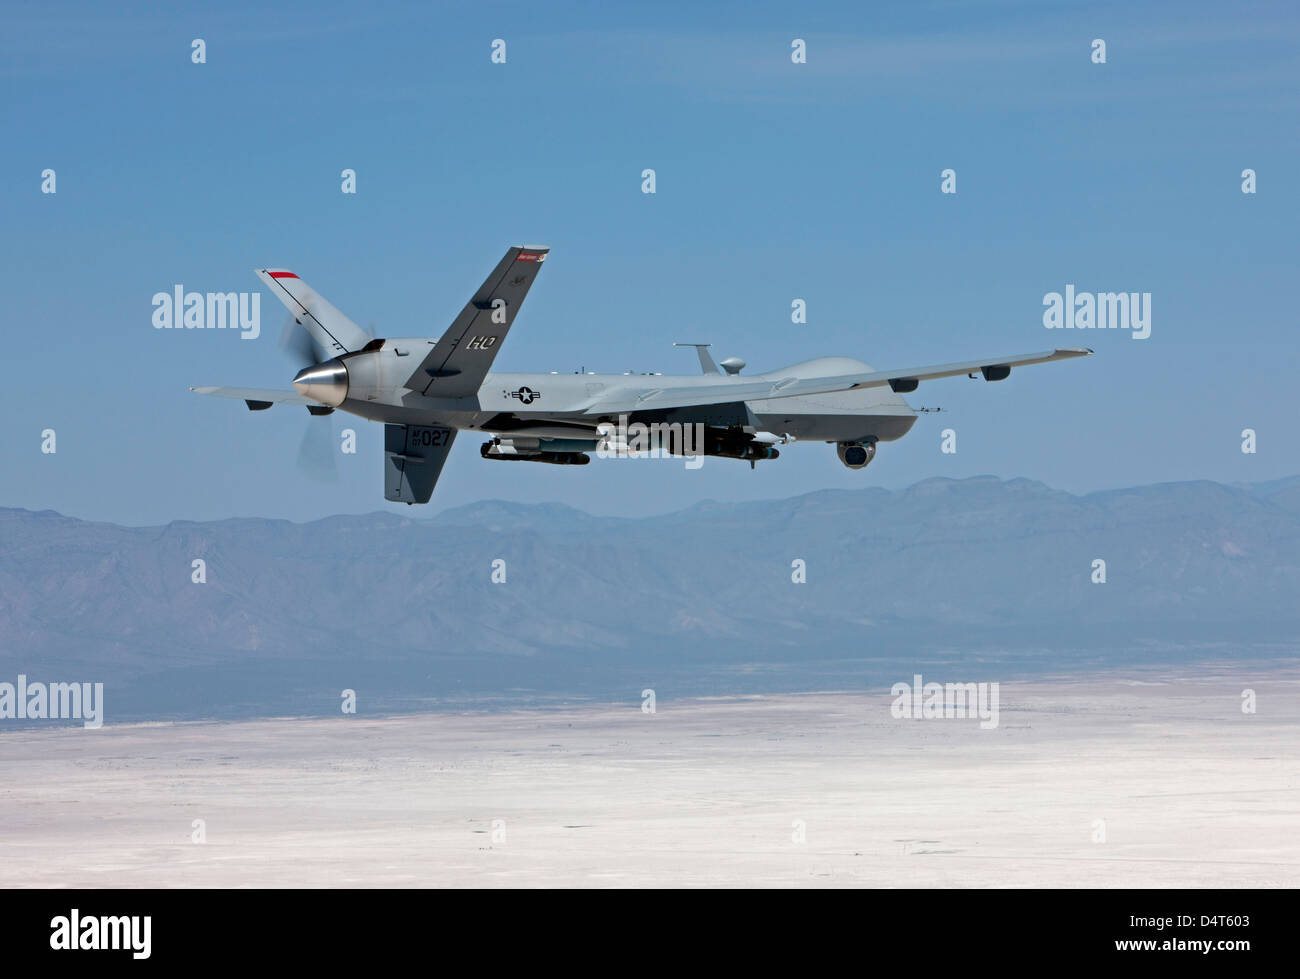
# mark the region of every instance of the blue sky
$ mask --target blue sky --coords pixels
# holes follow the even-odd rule
[[[710,460],[696,473],[675,462],[596,461],[585,469],[495,464],[478,458],[478,438],[461,438],[430,506],[417,516],[485,497],[564,502],[598,513],[664,512],[704,499],[778,497],[826,487],[903,486],[930,476],[1022,475],[1073,491],[1177,479],[1266,480],[1297,472],[1295,304],[1300,16],[1289,5],[992,3],[620,5],[582,4],[135,4],[119,14],[97,4],[7,3],[0,17],[2,276],[6,343],[0,504],[136,524],[247,515],[299,518],[382,509],[381,427],[339,414],[324,422],[285,406],[262,413],[188,393],[191,383],[286,387],[295,369],[277,347],[281,308],[264,294],[262,338],[250,343],[227,331],[154,331],[150,297],[179,283],[196,291],[258,290],[253,267],[290,266],[361,325],[386,336],[439,335],[510,243],[545,242],[553,252],[495,366],[500,370],[697,371],[694,355],[671,342],[704,340],[760,371],[818,355],[854,356],[882,369],[1087,343],[1097,357],[1020,371],[1000,385],[956,379],[922,386],[910,402],[941,407],[859,473],[841,467],[830,445],[795,445],[769,466]],[[1042,325],[1042,296],[1072,283],[1081,291],[1151,292],[1152,334],[1048,332]],[[360,446],[330,483],[298,470],[298,444],[308,424],[356,428]],[[358,194],[340,194],[342,168],[357,170]],[[939,194],[942,169],[956,169],[958,194]],[[808,324],[790,323],[791,299],[808,301]],[[1259,431],[1258,454],[1240,453],[1244,427]],[[956,455],[938,451],[943,427],[958,431]],[[807,40],[808,64],[790,63],[791,39]],[[190,63],[191,39],[207,41],[207,64]],[[1242,169],[1258,172],[1258,194],[1241,194]],[[506,39],[507,64],[489,62],[493,38]],[[1107,64],[1090,63],[1092,39],[1107,41]],[[657,170],[657,194],[642,195],[640,172]],[[57,194],[39,192],[44,168],[57,170]],[[58,453],[39,452],[44,428],[57,431]]]

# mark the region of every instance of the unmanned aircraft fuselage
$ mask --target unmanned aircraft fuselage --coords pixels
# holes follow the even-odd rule
[[[480,450],[485,459],[583,465],[627,425],[649,426],[673,433],[661,448],[674,454],[711,455],[755,462],[778,457],[776,445],[797,441],[833,442],[844,465],[860,470],[873,459],[877,443],[899,439],[911,429],[917,414],[902,397],[926,380],[965,374],[992,382],[1008,377],[1011,368],[1083,356],[1091,350],[1075,348],[881,372],[858,360],[828,356],[760,374],[740,376],[744,363],[732,358],[715,365],[703,344],[695,344],[703,373],[699,375],[556,373],[495,373],[489,369],[549,251],[541,246],[518,246],[511,248],[442,337],[375,339],[362,330],[287,269],[264,269],[257,273],[311,338],[310,363],[293,378],[294,393],[242,388],[193,388],[200,393],[243,399],[253,411],[279,403],[302,403],[315,415],[341,410],[385,425],[385,496],[392,500],[421,504],[428,500],[458,432],[477,432],[489,437]],[[681,439],[681,430],[693,430],[695,438]]]
[[[646,374],[604,375],[590,372],[569,374],[487,373],[479,392],[471,398],[441,399],[407,393],[396,397],[390,375],[400,372],[402,366],[394,355],[392,365],[384,365],[382,355],[375,363],[353,373],[362,374],[368,395],[357,398],[350,382],[348,395],[335,407],[377,422],[450,426],[462,431],[475,430],[503,436],[544,428],[572,426],[594,432],[601,420],[585,411],[594,398],[625,396],[630,406],[649,383],[662,384],[679,393],[718,384],[719,377]],[[887,389],[872,389],[784,398],[750,400],[746,403],[762,429],[795,439],[833,442],[872,439],[889,442],[907,433],[917,416],[901,396]],[[748,376],[747,381],[871,372],[870,366],[849,358],[819,358],[766,374]],[[706,421],[710,414],[707,405],[664,410],[665,418],[689,417],[689,422]],[[427,342],[419,339],[384,341],[399,350]],[[632,412],[643,416],[651,409],[633,407]],[[305,383],[300,390],[312,391]]]

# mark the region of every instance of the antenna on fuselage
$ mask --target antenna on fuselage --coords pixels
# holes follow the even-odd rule
[[[713,360],[708,352],[709,343],[682,343],[674,342],[673,346],[684,347],[694,347],[698,355],[703,374],[722,374],[717,365]]]

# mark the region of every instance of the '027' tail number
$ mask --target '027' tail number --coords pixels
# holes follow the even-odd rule
[[[411,427],[410,432],[410,443],[412,447],[442,447],[449,444],[451,432],[447,429],[418,427]]]

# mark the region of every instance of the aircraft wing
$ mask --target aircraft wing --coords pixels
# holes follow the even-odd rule
[[[247,402],[251,410],[259,410],[259,407],[268,407],[276,403],[284,403],[306,405],[313,405],[318,403],[295,393],[270,389],[200,386],[202,387],[190,387],[191,391],[198,394],[243,400]]]
[[[1063,348],[1038,353],[974,360],[949,364],[823,377],[781,377],[779,370],[760,380],[735,380],[700,386],[649,386],[639,389],[624,388],[599,397],[584,409],[585,414],[605,414],[743,401],[754,401],[832,393],[887,385],[897,392],[904,393],[915,390],[920,381],[969,374],[981,374],[987,380],[1001,380],[1009,374],[1011,368],[1086,356],[1094,352],[1087,348]]]
[[[405,383],[406,387],[432,397],[464,397],[477,392],[543,263],[550,251],[546,246],[511,246],[493,271],[481,285],[457,317]]]

